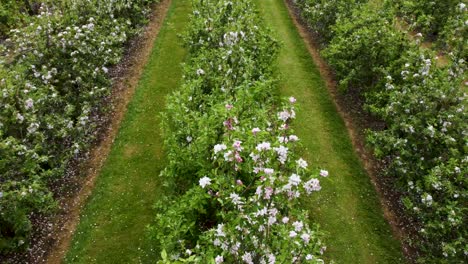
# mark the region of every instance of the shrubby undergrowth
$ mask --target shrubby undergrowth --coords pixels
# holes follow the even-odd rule
[[[23,18],[28,17],[27,8],[23,1],[9,0],[2,0],[0,7],[0,39],[4,38],[8,33],[10,29],[16,26],[21,22]]]
[[[376,157],[386,161],[386,173],[395,177],[397,186],[404,194],[402,202],[417,224],[418,234],[411,242],[421,250],[420,261],[426,263],[440,262],[456,263],[468,260],[467,218],[468,190],[468,128],[466,104],[466,37],[458,34],[466,31],[466,8],[463,3],[449,1],[442,4],[451,6],[453,27],[444,33],[447,41],[448,63],[437,63],[436,52],[420,47],[418,41],[414,42],[397,29],[394,9],[377,6],[373,1],[366,4],[362,1],[342,11],[343,1],[328,1],[330,5],[325,5],[319,0],[297,0],[296,4],[305,20],[314,31],[317,27],[331,29],[322,53],[334,70],[342,90],[356,90],[366,101],[365,108],[385,122],[386,126],[382,131],[368,131],[369,143],[373,146]],[[429,30],[442,27],[435,17]],[[433,7],[434,16],[447,11]],[[405,1],[406,5],[410,2],[427,3],[423,1]],[[422,15],[427,10],[418,9]]]
[[[117,63],[122,56],[125,42],[138,32],[138,28],[146,22],[152,0],[117,0],[115,1],[45,1],[38,6],[38,14],[28,18],[29,22],[26,26],[11,30],[9,37],[0,47],[0,238],[0,252],[26,248],[31,229],[31,218],[40,213],[50,213],[56,206],[50,186],[53,181],[64,176],[69,161],[86,151],[89,144],[95,137],[94,133],[100,120],[99,115],[103,110],[102,101],[110,92],[111,82],[108,75],[109,67]]]
[[[328,171],[308,168],[308,163],[297,155],[299,138],[293,134],[290,124],[295,116],[295,98],[290,98],[284,102],[277,98],[275,82],[272,78],[272,66],[277,57],[278,44],[260,20],[250,1],[200,1],[195,2],[189,30],[185,35],[185,43],[190,50],[190,58],[184,69],[185,76],[183,85],[169,98],[164,131],[169,164],[161,174],[167,188],[167,199],[157,203],[157,216],[154,224],[149,227],[149,234],[154,240],[155,249],[162,252],[162,263],[321,263],[320,255],[325,249],[317,226],[309,224],[309,218],[301,203],[301,197],[320,190],[319,174],[328,177]]]
[[[438,48],[454,53],[456,57],[466,59],[468,58],[468,38],[466,37],[468,33],[468,1],[462,0],[430,1],[431,2],[412,0],[399,0],[397,1],[387,1],[387,5],[395,10],[398,16],[408,23],[410,30],[422,32],[421,36],[428,40],[433,41],[437,44]]]

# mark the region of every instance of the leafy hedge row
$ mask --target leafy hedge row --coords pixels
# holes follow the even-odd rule
[[[6,36],[7,32],[15,25],[19,22],[19,16],[17,15],[21,14],[20,9],[20,7],[16,1],[10,0],[12,1],[5,1],[5,4],[2,0],[2,5],[0,5],[0,38]]]
[[[362,1],[350,8],[348,0],[325,1],[329,4],[324,6],[322,0],[297,0],[296,5],[301,11],[303,17],[313,30],[324,28],[332,29],[322,53],[334,70],[340,85],[344,89],[358,91],[366,100],[366,109],[384,121],[387,126],[381,131],[369,131],[368,138],[377,157],[388,162],[385,172],[397,178],[397,185],[405,194],[402,202],[419,225],[419,236],[412,241],[424,253],[419,260],[424,263],[441,262],[459,263],[468,260],[468,206],[468,128],[466,104],[466,61],[460,56],[464,52],[455,46],[448,65],[442,66],[434,52],[421,48],[417,44],[410,41],[405,34],[396,29],[395,15],[392,10],[377,5],[372,1],[366,4]],[[349,8],[342,13],[343,5]]]
[[[290,128],[290,123],[295,116],[294,107],[295,99],[290,97],[288,102],[282,102],[275,95],[277,88],[272,77],[272,66],[277,57],[278,45],[260,20],[250,1],[242,0],[234,2],[197,0],[185,42],[190,49],[190,59],[185,66],[185,79],[180,88],[169,97],[164,130],[169,166],[160,174],[170,191],[167,200],[158,202],[156,206],[158,212],[154,224],[149,227],[149,233],[154,240],[155,249],[162,252],[162,263],[321,263],[320,256],[324,249],[317,226],[309,224],[307,213],[302,209],[300,197],[320,190],[320,181],[311,175],[327,176],[328,172],[316,168],[309,171],[307,162],[297,156],[298,139]]]
[[[399,0],[397,1],[387,1],[388,6],[395,9],[398,16],[400,16],[409,23],[411,29],[421,31],[424,35],[430,39],[435,39],[441,48],[446,49],[450,52],[458,52],[462,53],[458,57],[466,59],[468,58],[468,28],[468,1],[464,0],[427,1],[407,0]]]
[[[50,187],[51,182],[66,175],[66,170],[69,161],[84,151],[95,136],[94,132],[100,121],[99,114],[103,109],[101,102],[110,92],[111,82],[108,76],[108,68],[118,62],[123,54],[124,44],[128,38],[136,34],[139,28],[146,20],[152,0],[80,1],[62,1],[46,1],[40,5],[38,16],[31,16],[28,26],[12,30],[10,38],[0,48],[0,104],[0,253],[25,248],[32,228],[30,219],[37,213],[50,213],[56,206]]]

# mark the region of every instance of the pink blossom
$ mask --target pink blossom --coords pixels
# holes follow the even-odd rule
[[[241,146],[242,142],[238,140],[236,140],[233,144],[233,148],[234,148],[238,151],[242,151],[243,148]]]
[[[232,120],[230,117],[229,119],[223,122],[223,125],[229,130],[235,130],[232,124]]]
[[[271,195],[272,195],[274,190],[272,189],[274,188],[268,187],[265,188],[265,193],[264,198],[267,200],[271,199]]]
[[[235,152],[235,158],[238,163],[242,163],[243,161],[243,159],[242,158],[238,152]]]
[[[288,153],[288,148],[287,148],[283,146],[279,146],[278,148],[274,148],[278,155],[278,159],[282,165],[283,164],[286,162]]]

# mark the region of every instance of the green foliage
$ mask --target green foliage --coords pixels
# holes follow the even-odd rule
[[[353,19],[353,11],[368,1],[366,0],[295,0],[295,3],[298,7],[302,16],[309,24],[315,33],[319,35],[321,41],[327,43],[333,38],[334,34],[333,28],[338,22],[336,21],[340,20]]]
[[[343,89],[358,89],[365,98],[368,110],[386,123],[386,127],[381,131],[369,131],[369,143],[373,146],[376,157],[390,162],[384,172],[397,178],[397,188],[404,192],[403,204],[407,207],[408,213],[420,226],[419,233],[412,242],[424,253],[419,260],[425,263],[460,263],[467,260],[467,204],[468,191],[467,170],[467,123],[466,96],[463,92],[466,87],[466,46],[466,38],[457,34],[467,31],[462,22],[467,8],[461,4],[451,13],[457,18],[446,26],[445,37],[451,40],[449,47],[451,51],[449,65],[444,67],[436,65],[437,57],[432,53],[413,44],[393,25],[394,15],[391,10],[384,7],[377,8],[369,3],[369,6],[356,6],[353,19],[338,19],[333,29],[333,36],[324,50],[324,55],[334,70]],[[431,5],[454,5],[450,2],[433,2],[428,6],[421,7],[427,3],[413,1],[412,12],[417,10],[428,13],[423,8],[432,8],[432,18],[428,18],[426,28],[430,31],[440,28],[442,9]],[[313,27],[317,20],[307,20]],[[422,15],[418,17],[424,20]]]
[[[28,17],[28,14],[23,12],[25,9],[25,1],[9,0],[2,0],[0,7],[0,39],[8,35],[10,29],[17,27],[22,21],[24,19]]]
[[[370,89],[376,89],[383,78],[384,74],[384,69],[398,62],[401,51],[409,48],[409,44],[406,40],[405,35],[395,30],[389,15],[382,11],[378,12],[374,12],[371,7],[365,7],[354,10],[353,17],[337,20],[337,24],[333,27],[334,37],[323,51],[323,55],[334,70],[339,82],[340,87],[344,90],[349,89],[356,89],[363,92]]]
[[[297,137],[292,134],[289,124],[295,115],[293,104],[296,100],[292,97],[289,104],[283,104],[273,96],[275,88],[271,75],[273,62],[277,54],[278,44],[264,27],[249,1],[239,1],[234,4],[228,1],[196,1],[190,28],[184,38],[190,50],[190,60],[185,66],[185,80],[179,90],[169,97],[164,130],[169,164],[161,174],[169,191],[168,201],[161,201],[156,206],[158,212],[155,223],[149,227],[149,235],[155,239],[155,247],[162,251],[162,263],[237,263],[243,259],[250,264],[271,259],[282,261],[317,262],[323,248],[317,227],[308,225],[307,214],[301,210],[300,202],[297,198],[304,192],[318,191],[320,187],[318,179],[311,179],[312,173],[306,169],[307,163],[296,156]],[[323,170],[322,175],[329,174]]]
[[[457,58],[466,60],[468,57],[468,37],[467,39],[468,29],[468,2],[464,0],[430,1],[404,0],[387,1],[388,6],[393,7],[402,18],[410,24],[410,29],[420,31],[431,40],[436,40],[440,48],[444,49],[448,53],[454,52]]]
[[[456,11],[456,10],[463,1],[457,0],[433,1],[402,0],[401,0],[397,0],[392,3],[400,15],[404,17],[409,23],[410,21],[412,27],[422,30],[425,34],[436,35],[440,33],[445,26],[448,20]]]
[[[11,37],[4,44],[7,48],[4,56],[0,58],[0,106],[0,172],[2,176],[0,182],[0,233],[2,242],[0,252],[9,251],[18,248],[26,248],[31,227],[30,219],[36,213],[49,213],[55,204],[48,186],[55,180],[64,176],[69,161],[84,153],[88,145],[95,137],[95,131],[100,119],[100,113],[105,110],[101,105],[102,100],[109,94],[111,82],[108,75],[108,68],[119,61],[123,52],[123,45],[129,37],[137,33],[139,24],[145,22],[147,12],[140,11],[149,7],[150,1],[126,1],[122,0],[98,4],[87,1],[73,1],[71,5],[56,1],[45,2],[37,8],[40,15],[29,17],[29,24],[12,30]]]
[[[371,111],[383,119],[388,127],[384,130],[369,134],[370,143],[374,146],[377,157],[381,158],[392,157],[387,173],[396,175],[407,194],[405,204],[410,213],[421,223],[420,236],[422,249],[431,251],[431,256],[424,261],[430,261],[438,258],[456,262],[466,257],[467,219],[463,217],[466,213],[468,177],[467,164],[468,125],[466,121],[466,97],[459,87],[463,77],[454,74],[455,69],[449,70],[435,66],[435,60],[430,58],[430,54],[409,53],[402,58],[408,62],[399,70],[395,78],[388,76],[385,90],[381,91],[372,98],[376,103],[370,106]]]

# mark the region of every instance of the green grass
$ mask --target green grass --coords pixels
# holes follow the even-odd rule
[[[154,218],[153,205],[160,194],[160,188],[158,180],[159,171],[165,166],[162,144],[159,113],[165,109],[165,96],[179,85],[182,74],[181,62],[185,60],[186,50],[180,46],[180,40],[176,34],[183,32],[188,22],[188,15],[191,9],[191,1],[183,0],[173,0],[170,8],[138,87],[129,107],[109,156],[97,180],[94,191],[82,213],[80,222],[73,239],[71,248],[65,259],[65,263],[132,263],[145,262],[155,254],[150,252],[145,234],[145,228]]]
[[[159,252],[150,252],[145,234],[145,226],[153,220],[154,214],[152,206],[161,193],[157,175],[165,164],[160,133],[160,119],[158,113],[164,110],[165,96],[179,85],[182,72],[180,64],[186,57],[186,52],[179,44],[177,34],[182,32],[187,23],[191,5],[188,0],[173,0],[169,13],[157,39],[150,59],[135,95],[131,102],[111,152],[97,181],[94,191],[82,213],[81,220],[66,258],[65,263],[124,263],[153,262]],[[338,263],[401,263],[403,259],[399,243],[392,236],[389,225],[385,220],[375,191],[353,148],[345,126],[331,100],[324,83],[293,23],[282,0],[256,0],[262,14],[283,44],[277,68],[280,77],[280,93],[285,96],[295,96],[300,104],[294,128],[300,137],[310,165],[330,170],[330,177],[322,180],[323,189],[307,202],[313,221],[318,222],[327,234],[326,241],[328,248],[325,257]]]
[[[391,228],[384,218],[376,192],[357,155],[354,150],[343,120],[338,113],[317,68],[314,64],[304,42],[301,38],[289,15],[283,0],[256,0],[261,14],[283,44],[278,63],[277,70],[280,77],[280,93],[284,96],[294,96],[298,99],[299,109],[295,123],[294,128],[300,138],[305,149],[304,153],[311,165],[329,170],[330,174],[329,178],[322,180],[322,191],[318,193],[306,203],[311,213],[312,221],[317,222],[327,234],[325,241],[328,247],[325,256],[328,261],[333,260],[337,263],[400,263],[404,262],[399,242],[392,236]]]

